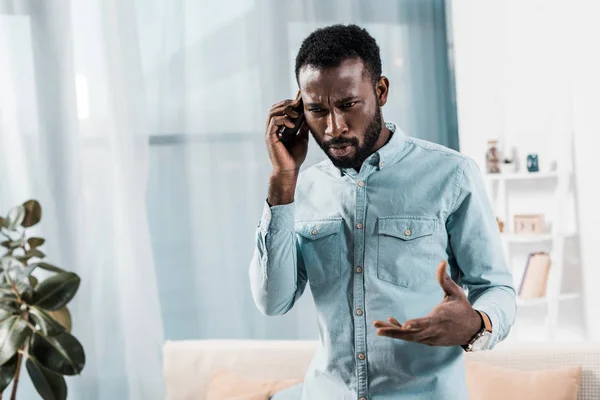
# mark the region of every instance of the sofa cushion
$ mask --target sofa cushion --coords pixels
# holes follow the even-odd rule
[[[301,379],[262,379],[223,370],[218,370],[213,373],[208,387],[206,393],[206,400],[269,400],[270,396],[282,390],[297,384],[301,382]]]
[[[581,381],[582,367],[567,367],[556,369],[526,371],[510,368],[506,368],[478,362],[466,360],[466,373],[468,389],[471,400],[576,400]]]

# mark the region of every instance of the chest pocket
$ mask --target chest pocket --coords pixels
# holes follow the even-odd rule
[[[299,241],[300,249],[305,264],[309,282],[311,286],[317,286],[340,276],[341,272],[341,240],[342,218],[308,221],[297,221],[295,224],[295,230]]]
[[[426,279],[435,279],[435,273],[437,265],[434,265],[432,243],[436,225],[436,218],[407,216],[379,217],[377,226],[378,244],[377,277],[381,280],[405,287],[410,287]]]

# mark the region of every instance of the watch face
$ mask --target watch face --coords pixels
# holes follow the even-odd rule
[[[484,331],[484,332],[480,334],[478,338],[473,342],[471,349],[471,351],[478,351],[487,350],[491,339],[491,333],[487,331]]]

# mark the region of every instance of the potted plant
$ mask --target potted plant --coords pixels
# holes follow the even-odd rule
[[[67,305],[76,293],[80,284],[79,276],[43,261],[45,254],[39,249],[44,243],[44,239],[39,237],[26,237],[26,229],[38,223],[42,214],[40,204],[34,200],[30,200],[12,209],[5,218],[0,216],[0,233],[7,239],[0,244],[7,251],[0,259],[0,400],[5,389],[13,382],[10,400],[15,400],[23,361],[34,386],[43,399],[61,400],[67,398],[67,388],[64,375],[78,375],[83,369],[85,362],[85,354],[82,345],[71,333],[71,318]]]

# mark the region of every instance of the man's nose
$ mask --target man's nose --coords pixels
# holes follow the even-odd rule
[[[326,135],[333,137],[339,137],[347,131],[347,126],[345,123],[343,116],[336,112],[337,111],[332,111],[327,117],[327,126],[325,132]]]

